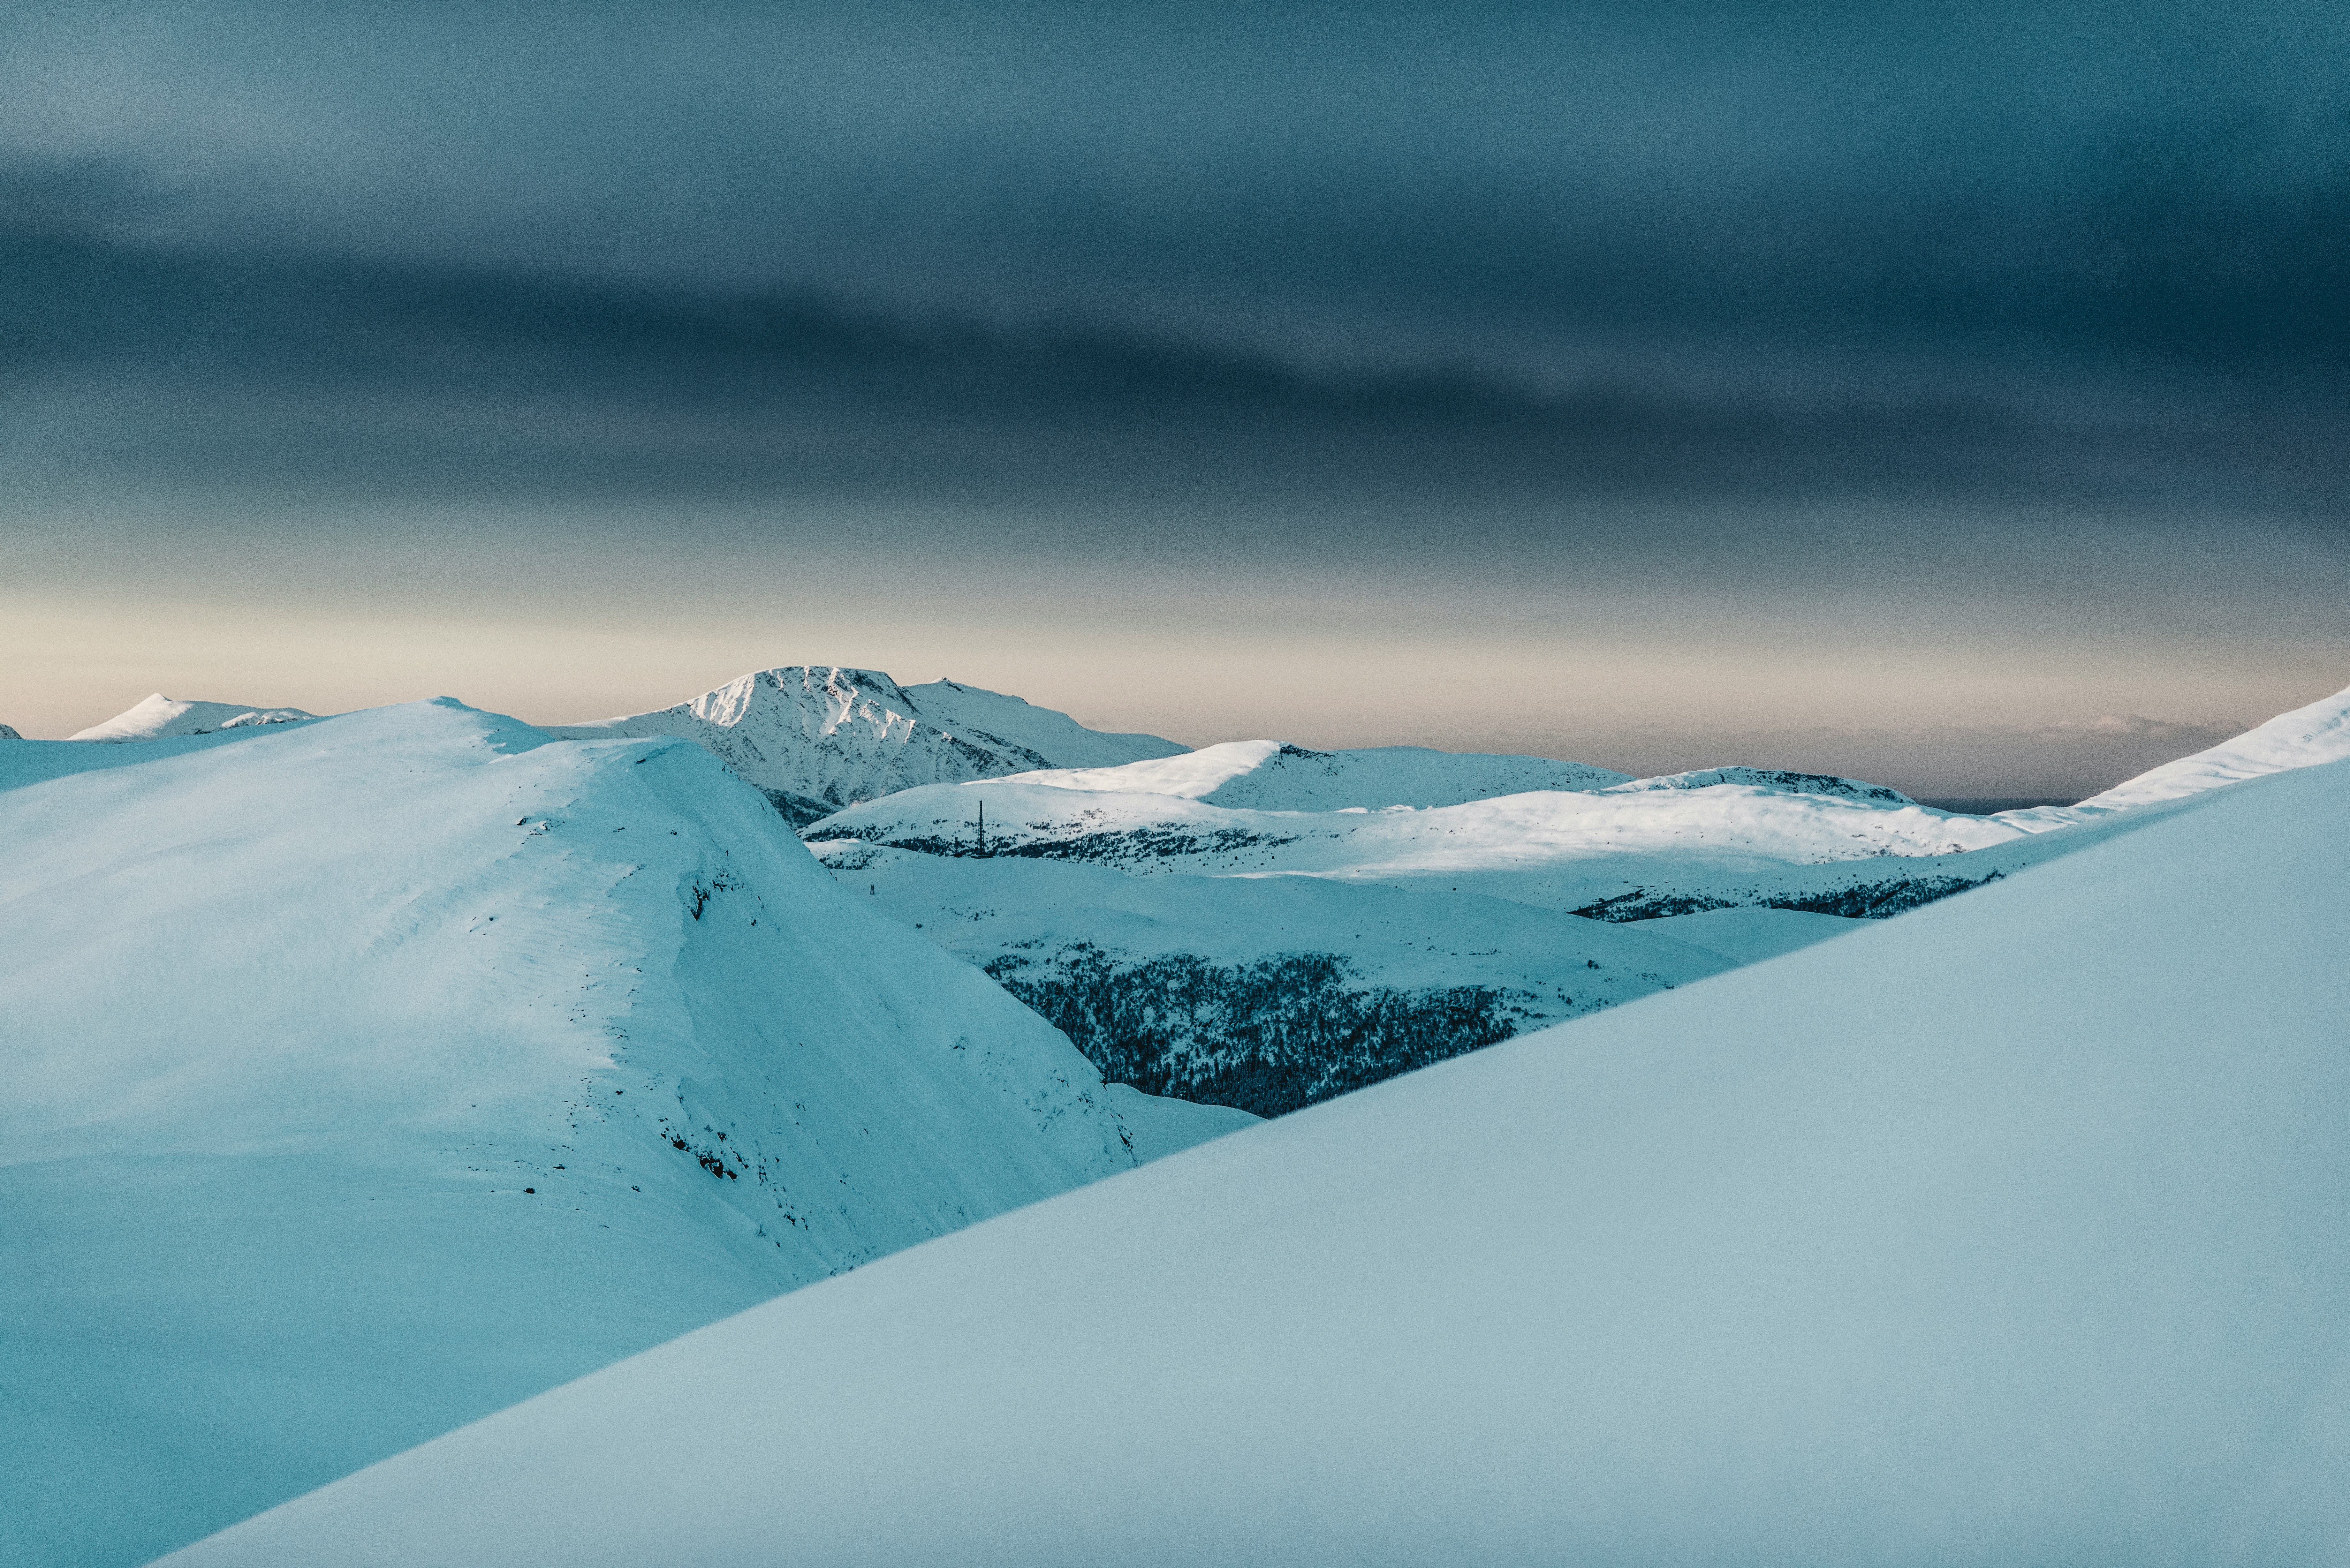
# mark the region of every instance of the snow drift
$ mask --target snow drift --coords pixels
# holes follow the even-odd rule
[[[696,746],[662,739],[574,743],[444,701],[292,725],[111,747],[27,740],[0,750],[0,1561],[132,1563],[469,1419],[792,1287],[1135,1164],[1101,1078],[1061,1036],[971,968],[841,895],[762,799]],[[1149,1106],[1153,1147],[1182,1142],[1185,1117],[1222,1132],[1235,1115]]]
[[[696,741],[760,790],[794,823],[806,823],[846,805],[919,785],[1062,766],[1103,766],[1181,753],[1182,746],[1153,736],[1105,733],[1086,729],[1064,713],[1032,706],[1020,699],[949,681],[906,689],[879,671],[797,665],[754,672],[676,707],[626,717],[547,729],[546,733],[567,739],[670,736]]]
[[[346,1480],[182,1553],[183,1564],[602,1563],[735,1559],[820,1563],[2334,1563],[2350,1555],[2350,762],[2235,784],[1985,889],[1780,959],[1435,1066],[922,1246],[707,1328]]]

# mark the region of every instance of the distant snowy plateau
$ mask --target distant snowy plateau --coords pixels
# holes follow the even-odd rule
[[[1112,736],[1001,693],[812,665],[764,670],[657,713],[537,729],[446,700],[341,715],[156,696],[68,741],[0,741],[0,1563],[629,1563],[703,1557],[833,1563],[2341,1563],[2350,1552],[2350,691],[2068,808],[1954,816],[1862,781],[1729,766],[1648,780],[1548,759]]]

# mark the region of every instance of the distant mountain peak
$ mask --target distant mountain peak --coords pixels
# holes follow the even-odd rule
[[[1087,729],[1066,714],[1007,695],[950,680],[908,689],[885,672],[841,666],[791,665],[753,671],[672,708],[594,722],[547,727],[548,734],[576,740],[663,734],[696,741],[764,793],[789,820],[805,825],[847,805],[924,784],[953,783],[1058,767],[1109,765],[1180,753],[1185,748],[1155,736],[1111,734]]]

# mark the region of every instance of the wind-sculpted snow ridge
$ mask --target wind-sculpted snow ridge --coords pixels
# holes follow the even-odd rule
[[[258,705],[172,699],[158,691],[113,718],[77,732],[69,738],[75,741],[139,741],[206,734],[228,729],[257,727],[316,718],[303,710],[288,707],[265,708]]]
[[[793,666],[756,671],[671,709],[588,723],[548,727],[551,736],[584,740],[663,735],[696,741],[764,793],[790,822],[804,825],[847,805],[918,785],[983,778],[1050,767],[1106,765],[1180,753],[1184,748],[1158,737],[1091,732],[1059,711],[1034,707],[1019,699],[947,680],[907,689],[881,672],[823,666]]]
[[[2350,1560],[2350,1314],[2349,1011],[2350,761],[2294,770],[2205,793],[1982,890],[1783,958],[1444,1063],[965,1231],[745,1313],[399,1457],[188,1551],[174,1568],[476,1563],[515,1568],[688,1562],[930,1564],[2330,1564]]]
[[[445,700],[265,730],[108,746],[32,741],[0,748],[0,1008],[6,1043],[0,1098],[0,1562],[130,1564],[439,1432],[753,1303],[1135,1163],[1100,1077],[1064,1038],[976,971],[841,893],[757,794],[696,745],[659,738],[576,744]]]
[[[1536,790],[1590,791],[1625,784],[1628,775],[1580,763],[1535,757],[1445,753],[1419,747],[1390,747],[1321,752],[1268,740],[1218,743],[1177,756],[1109,767],[1057,770],[1014,775],[1019,782],[1083,791],[1169,795],[1227,806],[1284,811],[1318,811],[1438,806]]]
[[[2350,757],[2350,688],[2281,716],[2208,750],[2162,765],[2071,807],[2042,807],[2001,813],[1997,819],[2028,831],[2039,832],[2107,816],[2115,813],[2171,801],[2241,780]]]
[[[1107,1078],[1160,1096],[1234,1106],[1269,1117],[1524,1032],[1728,971],[1734,961],[1705,946],[1472,894],[1420,893],[1311,877],[1130,877],[1107,867],[1026,857],[946,858],[839,839],[813,846],[847,889],[984,971],[1069,1036]]]
[[[1166,794],[1079,791],[1014,779],[911,790],[837,814],[802,830],[810,841],[845,836],[937,856],[1029,857],[1091,861],[1135,875],[1304,873],[1414,889],[1482,893],[1569,912],[1659,886],[1701,888],[1775,876],[1794,867],[1953,855],[2024,836],[2012,826],[1875,799],[1732,784],[1657,791],[1536,792],[1424,809],[1305,812],[1248,810]]]
[[[1775,793],[1828,795],[1909,807],[1918,803],[1893,789],[1840,776],[1735,766],[1713,768],[1638,779],[1613,785],[1608,793],[1663,790],[1694,790],[1723,784],[1745,785]]]

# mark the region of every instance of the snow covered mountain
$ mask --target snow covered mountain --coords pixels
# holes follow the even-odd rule
[[[2350,1550],[2350,1170],[2341,1127],[2349,1105],[2350,761],[2296,769],[2203,793],[1992,887],[1779,959],[1459,1058],[931,1242],[703,1329],[339,1482],[182,1553],[184,1568],[475,1563],[581,1568],[655,1561],[1076,1564],[1963,1563],[2335,1563]]]
[[[2031,832],[2044,831],[2146,805],[2175,800],[2239,780],[2350,757],[2350,688],[2302,708],[2291,711],[2210,749],[2162,765],[2071,807],[2043,807],[2002,813],[1998,819]]]
[[[1593,791],[1629,781],[1627,775],[1579,763],[1534,757],[1445,753],[1415,746],[1317,752],[1266,739],[1210,745],[1180,755],[1111,767],[1064,769],[1014,775],[1019,782],[1074,790],[1168,795],[1217,805],[1284,811],[1324,811],[1395,806],[1437,806],[1534,790]]]
[[[1156,1152],[1245,1123],[1242,1116],[1113,1095],[1066,1040],[975,971],[837,889],[760,797],[696,746],[660,738],[573,743],[449,701],[116,747],[24,740],[0,749],[0,1562],[130,1564],[406,1446],[756,1301],[1136,1163],[1121,1100]]]
[[[907,689],[882,673],[836,667],[795,666],[756,671],[671,709],[587,723],[547,727],[546,733],[569,740],[671,736],[698,742],[756,787],[793,823],[805,824],[850,805],[915,786],[1058,767],[1099,767],[1180,753],[1185,748],[1159,737],[1091,732],[1066,715],[1012,697],[946,680]]]
[[[840,839],[814,846],[847,889],[980,968],[1067,1034],[1113,1083],[1274,1116],[1513,1035],[1724,971],[1739,961],[1709,946],[1471,894],[1415,893],[1315,877],[1131,877],[1104,867],[1029,857],[947,858]],[[1783,921],[1841,928],[1852,922],[1766,911]]]
[[[172,699],[157,691],[114,718],[76,732],[71,741],[139,741],[203,734],[226,729],[269,725],[317,717],[302,710],[288,707],[266,708],[250,704]]]

